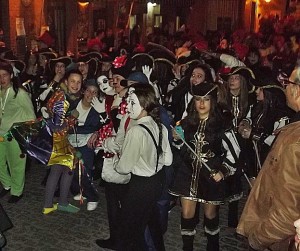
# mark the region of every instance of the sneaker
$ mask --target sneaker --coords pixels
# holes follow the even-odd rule
[[[2,198],[7,194],[10,192],[10,188],[8,189],[3,188],[0,193],[0,198]]]
[[[61,211],[72,213],[76,213],[80,210],[79,208],[74,206],[70,204],[66,205],[67,206],[59,205],[59,203],[57,208],[60,212]]]
[[[86,197],[82,196],[80,195],[82,194],[78,194],[76,195],[72,198],[76,201],[80,201],[81,200],[81,196],[83,200],[86,200]]]
[[[8,200],[8,203],[17,203],[23,196],[23,194],[22,194],[18,196],[13,195],[12,194]]]
[[[58,204],[57,203],[53,204],[53,207],[49,208],[44,208],[43,210],[43,214],[45,214],[45,215],[50,213],[56,211],[58,207]]]
[[[96,209],[98,205],[98,202],[88,202],[87,205],[87,209],[88,211],[92,211]]]

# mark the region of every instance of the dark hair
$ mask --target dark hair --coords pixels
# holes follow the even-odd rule
[[[195,108],[195,98],[193,98],[191,102],[189,104],[187,110],[188,115],[186,117],[187,123],[191,125],[195,126],[199,124],[199,115]],[[216,117],[218,113],[217,108],[217,99],[212,96],[210,96],[210,105],[211,107],[209,113],[209,120],[210,120]]]
[[[205,135],[206,139],[211,138],[209,139],[218,138],[220,134],[224,132],[224,129],[228,128],[229,123],[223,114],[222,111],[217,103],[217,99],[215,97],[211,96],[210,95],[211,106],[206,124],[205,131],[206,131]],[[195,107],[195,98],[193,98],[191,102],[189,104],[187,112],[188,112],[187,116],[182,120],[181,124],[183,128],[186,132],[187,134],[191,134],[190,137],[193,137],[193,134],[199,129],[197,129],[199,125],[200,120],[199,115]]]
[[[240,76],[240,95],[239,93],[240,100],[239,104],[240,114],[241,117],[245,117],[247,114],[248,107],[249,101],[248,102],[249,95],[248,86],[246,78],[240,74],[236,74]],[[227,83],[226,87],[227,91],[226,92],[226,103],[228,110],[232,111],[232,96],[230,92],[229,86]]]
[[[91,82],[88,82],[84,84],[82,89],[84,93],[84,91],[86,91],[89,86],[92,86],[96,88],[98,93],[98,97],[99,96],[101,91],[99,85],[95,83]]]
[[[269,130],[270,134],[273,130],[273,124],[269,122],[271,121],[275,121],[285,116],[289,116],[290,114],[289,108],[287,107],[286,103],[286,99],[285,95],[283,91],[277,88],[263,88],[264,97],[264,101],[259,101],[254,107],[253,106],[252,117],[254,121],[253,123],[259,123],[259,124],[255,126],[261,127],[266,129],[264,130]],[[259,118],[259,122],[255,120]]]
[[[213,82],[213,79],[210,67],[208,65],[202,64],[197,64],[193,65],[187,69],[187,73],[186,74],[189,80],[191,77],[194,69],[199,68],[200,68],[204,71],[205,75],[205,81],[209,82]]]
[[[64,79],[67,80],[70,76],[72,74],[76,74],[80,75],[83,80],[83,78],[82,73],[77,69],[72,69],[68,71],[65,73]]]
[[[0,70],[3,70],[7,72],[14,77],[11,78],[11,81],[13,85],[13,89],[15,93],[14,98],[17,96],[20,86],[19,80],[14,74],[12,65],[6,62],[1,62],[0,60]]]
[[[158,155],[159,153],[159,156],[162,152],[162,124],[160,118],[160,111],[159,104],[156,97],[155,92],[152,86],[147,84],[140,83],[136,83],[129,87],[134,87],[135,89],[134,93],[135,93],[140,103],[140,104],[145,110],[149,116],[151,116],[158,126],[159,130]]]

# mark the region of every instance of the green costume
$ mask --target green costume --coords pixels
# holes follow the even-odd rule
[[[25,178],[25,171],[26,157],[22,154],[19,146],[16,140],[8,138],[6,134],[14,123],[27,121],[35,119],[35,115],[33,106],[30,98],[27,92],[20,88],[15,98],[15,92],[11,85],[3,94],[1,89],[0,92],[1,105],[0,120],[0,181],[5,189],[11,189],[11,195],[18,196],[22,194],[24,186]]]

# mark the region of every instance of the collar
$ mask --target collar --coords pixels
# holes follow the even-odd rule
[[[137,123],[140,124],[145,122],[149,122],[153,120],[151,116],[145,116],[137,120]]]

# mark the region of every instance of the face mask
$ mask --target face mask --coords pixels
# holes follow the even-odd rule
[[[112,95],[115,94],[114,89],[109,85],[109,81],[107,77],[102,75],[103,76],[101,76],[97,78],[97,82],[99,86],[101,91],[108,95]]]
[[[134,92],[130,92],[129,90],[127,101],[127,110],[131,119],[137,119],[141,113],[143,109],[141,106],[139,101],[138,98]]]

